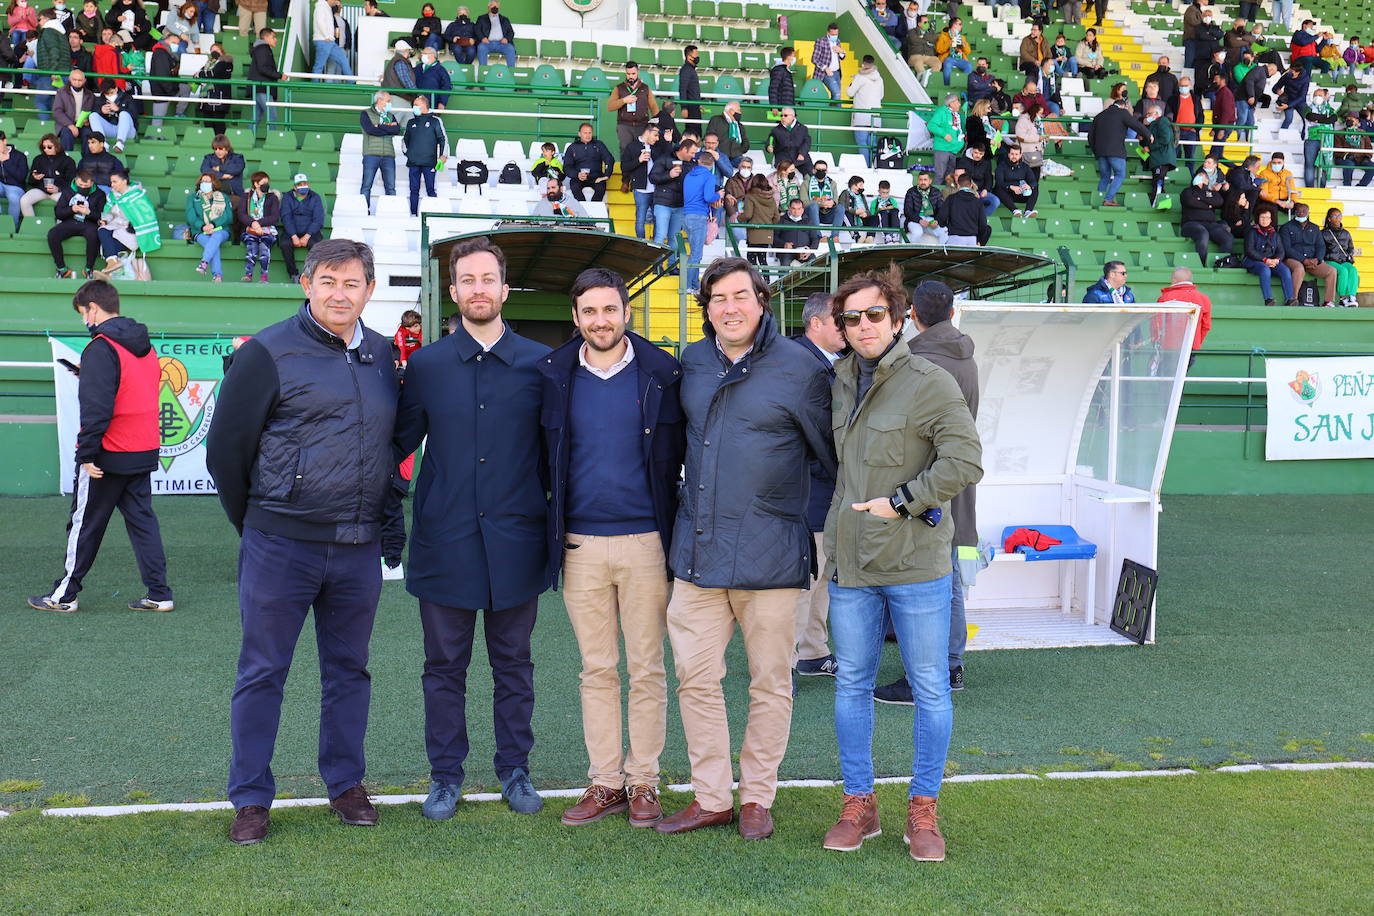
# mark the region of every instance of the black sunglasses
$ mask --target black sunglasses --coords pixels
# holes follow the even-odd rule
[[[860,323],[860,318],[866,316],[871,324],[878,324],[889,312],[888,306],[874,306],[862,311],[856,310],[848,310],[841,313],[840,317],[846,326],[857,327]]]

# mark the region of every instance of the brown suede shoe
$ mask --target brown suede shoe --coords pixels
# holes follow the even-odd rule
[[[938,827],[937,820],[937,797],[913,796],[909,802],[906,829],[902,840],[909,845],[911,857],[917,861],[939,862],[945,860],[945,841]]]
[[[773,820],[769,809],[757,803],[748,803],[741,806],[739,822],[739,835],[745,839],[763,839],[771,836],[774,829]]]
[[[654,829],[662,834],[679,834],[707,827],[730,825],[734,818],[733,808],[718,812],[705,811],[698,802],[694,801],[685,808],[657,823]]]
[[[839,820],[826,834],[823,841],[823,848],[838,851],[854,851],[861,848],[865,840],[881,834],[875,793],[864,795],[844,795],[842,811]]]
[[[329,806],[338,814],[344,825],[361,826],[376,826],[378,822],[378,812],[371,802],[365,789],[360,785],[356,785],[330,801]]]
[[[604,786],[593,784],[585,790],[579,802],[565,811],[560,821],[565,825],[574,826],[596,822],[608,815],[624,811],[630,806],[624,789],[614,789]]]
[[[663,813],[656,789],[652,786],[645,784],[632,785],[628,790],[629,822],[632,827],[651,827],[663,820]]]
[[[246,845],[258,843],[266,837],[270,820],[269,810],[263,806],[247,805],[238,810],[229,832],[229,837],[235,844]]]

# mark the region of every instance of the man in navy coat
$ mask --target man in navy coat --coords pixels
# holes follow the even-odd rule
[[[427,752],[431,766],[431,790],[422,810],[432,820],[452,817],[463,780],[468,744],[465,710],[466,680],[480,611],[493,678],[493,713],[497,751],[493,762],[507,803],[517,813],[534,813],[543,806],[529,779],[528,756],[532,746],[533,676],[530,642],[539,596],[549,585],[546,532],[547,504],[540,421],[542,379],[538,364],[550,349],[516,334],[500,317],[508,292],[504,253],[484,237],[455,244],[450,256],[451,294],[462,318],[452,334],[415,352],[409,360],[397,419],[395,444],[398,456],[409,455],[429,435],[415,492],[407,588],[419,601],[426,659],[423,676]]]

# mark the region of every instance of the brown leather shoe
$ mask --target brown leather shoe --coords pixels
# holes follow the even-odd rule
[[[734,818],[733,808],[717,812],[706,811],[695,800],[685,808],[657,823],[654,828],[658,832],[665,834],[679,834],[707,827],[723,826],[731,823]]]
[[[854,851],[861,848],[865,840],[881,834],[875,793],[864,795],[844,794],[842,811],[839,820],[826,834],[823,841],[823,848],[838,851]]]
[[[910,856],[917,861],[939,862],[945,860],[945,841],[938,827],[937,820],[937,797],[913,796],[909,802],[906,830],[902,841],[910,846]]]
[[[329,806],[338,814],[344,825],[361,826],[376,826],[378,822],[378,812],[371,802],[365,789],[360,785],[356,785],[330,801]]]
[[[596,822],[608,815],[625,811],[629,805],[624,789],[614,789],[604,786],[593,784],[586,789],[578,803],[565,811],[560,820],[565,825],[574,826]]]
[[[741,806],[739,822],[739,835],[745,839],[763,839],[771,836],[774,829],[773,820],[769,809],[757,803],[748,803]]]
[[[645,784],[632,785],[628,790],[629,822],[632,827],[651,827],[663,820],[663,813],[656,789],[652,786]]]
[[[270,820],[269,810],[263,806],[247,805],[238,809],[229,832],[229,837],[235,844],[246,845],[258,843],[266,837]]]

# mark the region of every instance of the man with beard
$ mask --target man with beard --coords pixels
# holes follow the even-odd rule
[[[541,361],[544,406],[542,417],[552,490],[548,546],[552,570],[563,572],[565,602],[582,658],[580,691],[590,785],[578,803],[562,814],[563,825],[584,825],[628,809],[630,826],[651,827],[663,817],[657,793],[666,728],[667,690],[663,648],[669,589],[668,556],[686,435],[679,400],[680,367],[677,359],[628,329],[629,297],[622,277],[603,268],[590,268],[577,276],[571,291],[573,321],[580,333]],[[628,755],[622,740],[619,635],[623,633],[629,682]]]
[[[528,774],[534,694],[530,642],[539,596],[547,587],[546,503],[539,419],[542,383],[539,367],[549,348],[516,334],[500,317],[508,294],[504,253],[486,237],[455,243],[449,258],[450,294],[462,317],[452,333],[410,356],[397,417],[395,446],[398,463],[428,438],[415,493],[407,590],[418,598],[426,658],[423,676],[426,743],[432,782],[422,812],[430,820],[452,818],[459,797],[469,745],[465,709],[467,675],[478,617],[482,619],[493,680],[493,715],[496,741],[495,768],[508,806],[518,813],[535,813],[543,807]]]

